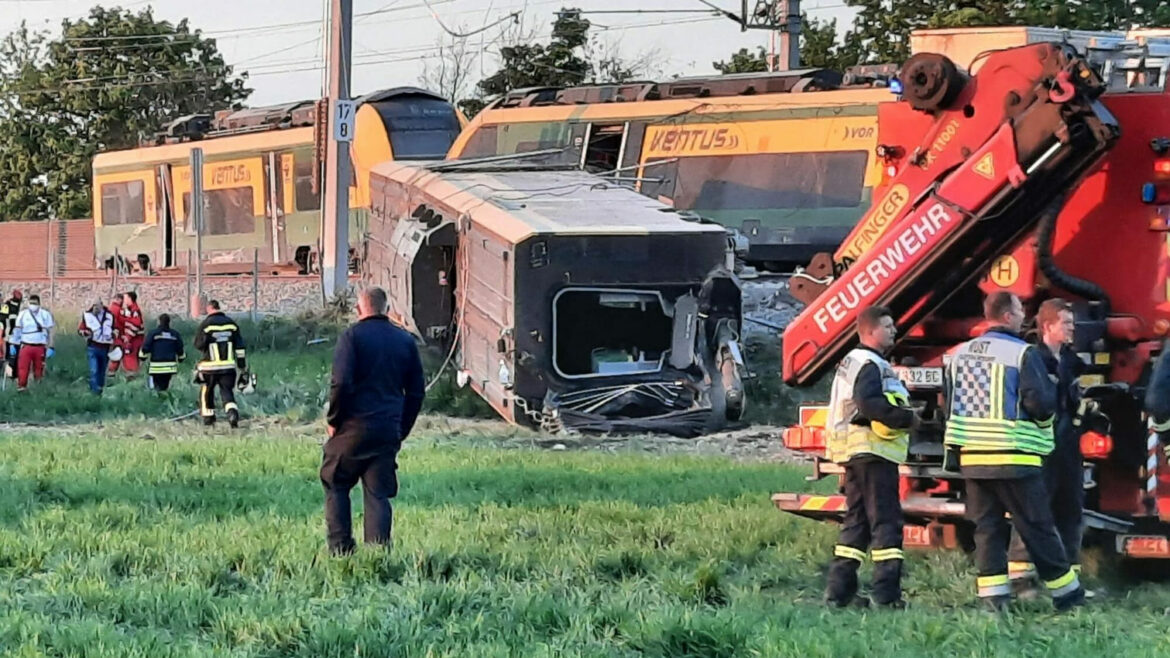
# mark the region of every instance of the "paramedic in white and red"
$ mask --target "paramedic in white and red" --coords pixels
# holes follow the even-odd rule
[[[41,307],[39,295],[30,295],[28,307],[20,312],[16,321],[16,326],[21,335],[21,347],[18,354],[18,391],[26,391],[30,373],[39,381],[43,378],[46,358],[52,358],[55,325],[53,316],[49,311]]]
[[[92,393],[100,395],[104,389],[109,363],[109,354],[115,339],[115,316],[99,300],[88,310],[84,312],[78,327],[78,333],[87,340],[87,360],[89,371],[89,386]]]

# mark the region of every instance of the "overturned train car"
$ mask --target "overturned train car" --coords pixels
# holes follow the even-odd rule
[[[424,166],[388,162],[374,169],[371,178],[371,212],[363,279],[389,291],[392,317],[432,345],[442,346],[458,376],[508,421],[549,430],[570,429],[605,432],[661,432],[690,437],[740,419],[746,402],[742,385],[743,360],[737,343],[741,318],[741,286],[727,268],[729,244],[723,227],[688,220],[667,206],[580,170],[520,170],[463,163]]]

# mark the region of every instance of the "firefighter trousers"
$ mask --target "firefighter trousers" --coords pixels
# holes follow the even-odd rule
[[[201,372],[200,405],[201,416],[205,424],[214,424],[216,417],[215,391],[218,387],[225,412],[238,411],[238,407],[235,401],[234,390],[237,379],[236,369],[224,371]]]
[[[1046,459],[1043,468],[1046,490],[1055,526],[1065,550],[1068,561],[1075,571],[1080,571],[1080,555],[1083,537],[1084,476],[1081,457],[1078,453],[1072,456],[1052,454]],[[1027,551],[1018,532],[1013,531],[1009,552],[1009,576],[1013,580],[1035,576],[1035,567],[1029,560]]]
[[[874,563],[873,580],[873,599],[878,604],[894,603],[902,598],[901,579],[903,567],[903,518],[899,495],[899,474],[897,464],[875,457],[865,456],[845,464],[844,486],[847,508],[829,572],[826,598],[839,605],[849,604],[858,591],[858,570],[869,548]]]
[[[1012,526],[1018,532],[1036,569],[1058,606],[1084,596],[1078,578],[1071,568],[1062,542],[1056,530],[1043,477],[1039,468],[1035,473],[1024,477],[1007,479],[966,479],[967,516],[975,525],[975,561],[977,569],[977,589],[980,599],[1001,599],[1010,597],[1011,589],[1008,574],[1008,547]],[[1005,514],[1011,514],[1010,524]]]

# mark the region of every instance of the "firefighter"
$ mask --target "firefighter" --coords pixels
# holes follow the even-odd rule
[[[150,359],[148,370],[150,388],[160,392],[168,391],[172,378],[178,371],[178,366],[185,358],[185,351],[180,333],[170,327],[171,317],[166,313],[159,315],[157,327],[147,335],[138,355],[140,359]]]
[[[200,394],[201,416],[205,425],[213,425],[216,419],[215,404],[215,389],[219,389],[229,423],[232,428],[238,427],[239,413],[233,390],[239,377],[247,377],[245,345],[238,326],[229,316],[222,312],[219,302],[212,300],[206,306],[207,316],[199,327],[194,338],[194,346],[201,354],[196,380],[201,386]]]
[[[1057,392],[1038,350],[1019,337],[1025,315],[1019,298],[1009,292],[997,292],[985,299],[984,316],[993,326],[978,338],[959,345],[950,356],[947,377],[947,419],[944,442],[947,447],[947,468],[959,467],[965,481],[967,514],[975,526],[977,589],[980,600],[993,611],[1005,610],[1011,599],[1007,550],[1012,524],[1021,537],[1038,574],[1048,588],[1059,611],[1083,604],[1085,595],[1076,573],[1072,569],[1052,517],[1042,471],[1043,458],[1054,450],[1053,420],[1057,407]]]
[[[1168,456],[1170,456],[1170,339],[1163,344],[1161,353],[1153,369],[1147,389],[1145,399],[1145,410],[1149,417],[1150,430],[1157,434]]]
[[[1090,407],[1081,403],[1079,378],[1084,369],[1084,363],[1071,347],[1075,328],[1072,306],[1064,299],[1054,298],[1042,303],[1037,314],[1040,342],[1036,348],[1044,361],[1049,375],[1057,378],[1057,409],[1054,424],[1054,450],[1044,461],[1044,476],[1054,521],[1072,569],[1079,574],[1084,500],[1083,459],[1080,450],[1083,419],[1091,413]],[[1035,567],[1028,559],[1026,550],[1018,534],[1013,532],[1012,543],[1009,552],[1009,577],[1017,593],[1032,592],[1035,582]]]
[[[5,374],[10,377],[15,377],[17,370],[17,357],[20,342],[16,328],[16,319],[19,314],[23,296],[21,291],[17,289],[12,292],[12,296],[0,306],[0,330],[3,334],[5,359],[6,363]]]
[[[15,327],[16,318],[20,311],[23,297],[20,290],[14,290],[11,297],[0,305],[0,328],[5,336],[11,335],[12,331]]]
[[[909,431],[919,425],[919,417],[909,406],[907,390],[885,358],[895,341],[896,330],[890,311],[883,307],[868,307],[858,317],[859,346],[850,352],[838,366],[832,385],[828,424],[829,434],[827,455],[832,461],[845,465],[844,486],[847,509],[829,573],[826,600],[832,606],[868,605],[869,600],[858,596],[858,570],[869,548],[874,565],[872,594],[876,604],[893,608],[905,608],[901,590],[903,519],[899,498],[899,465],[906,460],[909,444]]]

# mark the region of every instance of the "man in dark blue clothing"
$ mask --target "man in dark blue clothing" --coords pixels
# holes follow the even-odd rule
[[[334,555],[351,554],[355,547],[352,531],[350,491],[361,480],[364,506],[364,538],[367,544],[389,545],[393,513],[390,502],[398,490],[396,458],[402,442],[410,434],[421,408],[426,389],[419,351],[412,335],[390,322],[387,316],[387,295],[381,288],[365,289],[359,297],[357,306],[359,321],[340,336],[335,352],[327,419],[329,438],[325,445],[320,477],[324,488],[328,546]]]
[[[178,371],[179,363],[185,359],[185,352],[182,338],[178,331],[171,328],[170,316],[164,313],[159,316],[157,328],[147,335],[138,355],[140,359],[150,359],[148,371],[150,387],[158,392],[167,392],[173,377]]]

